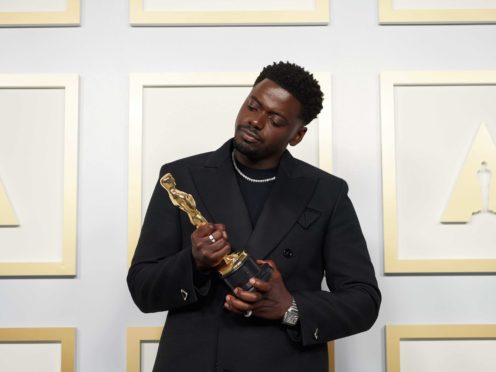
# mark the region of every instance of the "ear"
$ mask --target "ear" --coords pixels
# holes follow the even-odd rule
[[[306,126],[302,126],[293,137],[289,142],[289,143],[291,146],[295,146],[299,143],[300,143],[304,136],[307,130],[307,128]]]

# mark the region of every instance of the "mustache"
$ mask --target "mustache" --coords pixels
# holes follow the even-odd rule
[[[238,126],[238,130],[241,130],[247,132],[252,136],[258,140],[262,139],[261,138],[257,130],[252,127],[251,125],[247,124],[241,124]]]

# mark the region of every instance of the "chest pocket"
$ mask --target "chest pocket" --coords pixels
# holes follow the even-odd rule
[[[303,229],[307,230],[311,225],[317,221],[321,214],[321,212],[310,208],[306,208],[300,216],[297,221],[297,222]]]

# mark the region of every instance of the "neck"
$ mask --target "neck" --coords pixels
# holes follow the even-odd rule
[[[248,157],[240,152],[234,148],[234,155],[237,161],[243,165],[249,168],[258,169],[271,169],[276,168],[279,164],[282,154],[276,158],[260,159],[252,159]]]

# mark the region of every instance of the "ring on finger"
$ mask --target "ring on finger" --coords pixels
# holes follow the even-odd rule
[[[243,315],[244,317],[248,318],[252,316],[253,312],[252,310],[248,310],[244,312]]]
[[[210,235],[209,233],[208,238],[212,244],[216,242],[216,240],[211,233]]]

